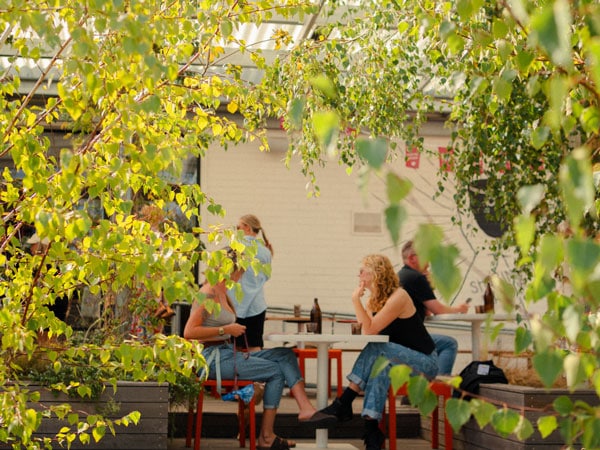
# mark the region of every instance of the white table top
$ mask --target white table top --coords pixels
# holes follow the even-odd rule
[[[270,341],[278,342],[301,341],[307,343],[333,343],[338,342],[357,343],[380,342],[388,342],[390,338],[386,335],[364,335],[343,334],[339,333],[337,334],[325,333],[321,334],[301,333],[272,333],[264,335],[264,339]]]
[[[463,313],[454,313],[450,314],[439,314],[426,316],[426,321],[465,321],[470,322],[481,321],[481,322],[485,321],[489,318],[493,321],[511,321],[516,319],[516,315],[513,313]]]

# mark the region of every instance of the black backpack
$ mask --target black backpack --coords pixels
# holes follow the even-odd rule
[[[502,369],[498,367],[490,360],[488,361],[473,361],[466,366],[460,373],[462,381],[459,387],[463,391],[464,391],[474,394],[479,394],[479,387],[481,383],[489,384],[494,383],[508,384],[508,381]],[[462,393],[461,391],[455,390],[453,396],[457,398],[461,397]],[[472,397],[465,394],[464,399],[468,400]]]

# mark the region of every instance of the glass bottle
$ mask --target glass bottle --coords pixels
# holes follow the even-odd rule
[[[494,295],[489,282],[488,281],[484,294],[483,299],[484,297],[484,312],[493,312],[494,310]]]
[[[314,302],[312,308],[310,312],[310,321],[317,324],[317,328],[316,332],[317,334],[321,334],[322,330],[322,315],[320,307],[318,303],[318,299],[314,297]]]

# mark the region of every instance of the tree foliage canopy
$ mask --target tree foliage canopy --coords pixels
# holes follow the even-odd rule
[[[600,6],[594,1],[457,1],[453,2],[392,0],[360,3],[338,21],[333,20],[271,69],[264,83],[277,85],[292,142],[290,155],[299,154],[309,175],[312,167],[336,156],[340,163],[384,176],[388,184],[387,224],[393,241],[398,242],[398,230],[407,218],[401,204],[409,183],[384,163],[404,156],[394,143],[399,141],[408,148],[421,147],[420,131],[427,114],[446,113],[452,132],[451,171],[440,171],[439,190],[449,183],[456,184],[457,221],[477,207],[500,224],[503,234],[494,244],[499,251],[508,248],[516,250],[516,268],[529,277],[525,292],[515,292],[509,280],[491,279],[497,297],[508,310],[515,308],[518,294],[527,304],[546,302],[548,311],[540,317],[528,317],[527,307],[518,311],[523,321],[516,335],[515,352],[534,349],[533,365],[547,386],[563,375],[572,389],[586,383],[600,393],[597,309],[600,301],[599,183],[600,173],[599,133]],[[555,416],[544,416],[538,423],[545,436],[558,427],[568,445],[580,439],[584,447],[599,447],[600,435],[592,430],[596,422],[596,409],[574,404],[567,408],[557,408]],[[450,269],[458,256],[453,245],[445,246],[441,230],[424,223],[418,234],[417,252],[431,263],[432,275],[445,297],[452,293],[458,275]],[[476,402],[469,404],[457,399],[449,402],[449,414],[456,430],[474,413],[481,426],[491,422],[502,435],[513,433],[526,439],[534,430],[528,420],[504,411],[492,414]],[[474,201],[478,189],[486,194],[476,205]],[[398,375],[400,384],[410,379],[406,374]]]
[[[210,281],[226,278],[231,268],[222,251],[200,252],[203,242],[245,250],[232,230],[203,229],[198,213],[200,204],[213,214],[223,215],[223,208],[194,182],[183,181],[213,141],[226,145],[256,139],[265,141],[263,129],[272,93],[242,80],[242,68],[228,63],[227,47],[236,47],[260,68],[265,62],[262,54],[237,38],[233,31],[244,25],[254,26],[273,16],[301,16],[315,7],[296,0],[249,2],[203,0],[166,2],[150,1],[10,0],[0,3],[0,44],[3,56],[0,77],[0,156],[2,163],[0,198],[0,261],[1,335],[0,402],[2,406],[0,440],[30,448],[38,446],[31,434],[39,425],[42,413],[25,405],[31,395],[20,389],[20,380],[29,376],[28,367],[39,362],[61,374],[65,364],[78,364],[63,347],[63,338],[71,339],[72,329],[53,315],[53,306],[60,298],[78,299],[83,291],[102,300],[104,341],[98,346],[83,343],[88,364],[103,366],[116,359],[111,376],[174,382],[177,375],[191,377],[204,362],[199,347],[175,337],[143,343],[127,341],[131,315],[152,314],[162,294],[167,302],[200,300],[194,266],[202,259]],[[146,202],[169,214],[159,229],[140,213]],[[90,440],[83,430],[99,427],[80,417],[64,439]],[[26,241],[33,232],[49,245],[39,254],[30,254]],[[253,249],[246,249],[242,266],[252,264]],[[284,43],[290,37],[281,32],[276,38]],[[39,336],[50,337],[50,348]],[[79,382],[77,375],[63,383]],[[85,396],[90,390],[78,388]]]
[[[204,202],[212,214],[222,214],[223,208],[196,184],[180,184],[187,160],[202,156],[212,141],[226,146],[257,138],[267,147],[262,129],[268,117],[281,118],[292,142],[287,158],[299,157],[318,191],[313,168],[335,158],[351,170],[382,175],[388,184],[386,219],[393,243],[406,216],[402,203],[411,185],[385,163],[403,155],[395,143],[422,149],[421,128],[430,114],[443,114],[452,130],[452,171],[440,173],[440,190],[448,181],[457,185],[456,202],[461,213],[470,211],[472,186],[483,179],[487,197],[484,209],[507,230],[498,245],[518,250],[518,265],[530,276],[524,300],[548,303],[546,315],[525,320],[517,333],[515,351],[535,350],[534,366],[547,384],[564,374],[572,388],[586,382],[600,393],[597,310],[600,298],[598,224],[598,154],[600,58],[600,7],[595,1],[501,1],[365,0],[355,7],[338,2],[200,0],[168,2],[138,1],[10,0],[0,4],[0,42],[4,54],[0,88],[0,158],[8,162],[1,175],[0,292],[2,307],[0,316],[2,409],[0,439],[33,448],[32,434],[40,415],[24,405],[28,395],[11,395],[7,380],[18,380],[24,366],[41,352],[38,332],[45,329],[51,337],[72,332],[47,309],[60,297],[85,289],[105,297],[140,288],[171,301],[198,299],[193,267],[201,258],[212,281],[228,276],[222,252],[199,252],[201,241],[243,247],[231,230],[202,229],[197,208]],[[299,18],[319,8],[333,15],[308,38],[273,64],[234,32],[243,24],[257,24],[274,15]],[[600,447],[595,408],[561,401],[537,423],[545,436],[558,427],[569,444],[579,439],[586,448]],[[451,294],[458,275],[452,263],[458,256],[455,247],[446,245],[441,231],[425,223],[420,229],[418,252],[430,261],[435,282]],[[481,426],[492,422],[501,432],[526,437],[533,429],[526,420],[455,398],[448,406],[449,419],[457,430],[473,413]],[[193,361],[182,374],[203,363],[195,349],[173,338],[157,342],[156,356],[177,372],[177,355]],[[139,205],[147,200],[162,209],[174,204],[186,220],[167,220],[159,235],[139,214]],[[244,81],[242,67],[228,64],[227,44],[233,44],[266,74],[258,86]],[[21,237],[29,227],[50,244],[42,254],[30,255]],[[515,299],[505,280],[494,279],[494,289],[505,305],[512,308]],[[417,395],[426,388],[401,369],[393,382],[411,382]],[[136,378],[143,378],[156,368],[135,358]],[[49,132],[66,132],[69,145],[55,147]],[[110,347],[91,349],[101,362],[118,351]],[[291,37],[280,31],[272,37],[281,46]],[[59,361],[54,349],[46,353],[50,361]],[[17,423],[23,416],[35,416],[25,425]]]

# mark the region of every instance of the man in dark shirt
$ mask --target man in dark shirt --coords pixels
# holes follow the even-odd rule
[[[408,293],[412,300],[422,320],[429,314],[464,313],[468,311],[468,304],[464,303],[455,307],[449,306],[437,300],[428,279],[426,275],[428,265],[422,266],[414,249],[412,241],[407,241],[402,248],[402,254],[404,266],[398,273],[400,284]],[[458,343],[453,337],[449,336],[430,333],[431,336],[435,343],[438,356],[438,362],[439,370],[438,374],[443,375],[450,375],[456,358],[458,347]]]

